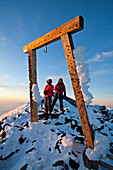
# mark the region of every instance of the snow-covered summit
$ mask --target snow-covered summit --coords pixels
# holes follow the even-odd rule
[[[76,169],[83,170],[87,169],[84,164],[83,157],[83,152],[86,147],[84,141],[81,125],[77,108],[68,102],[69,101],[64,101],[64,107],[65,111],[62,115],[59,110],[59,104],[56,105],[53,114],[48,116],[45,120],[44,111],[43,100],[38,103],[38,123],[33,123],[30,121],[31,117],[29,111],[30,106],[29,103],[7,113],[1,116],[0,117],[0,169],[5,170],[25,169],[29,170],[33,169],[40,170],[44,169],[44,170]],[[95,145],[94,151],[90,150],[87,150],[87,156],[94,160],[97,159],[105,159],[105,154],[108,153],[113,154],[112,148],[113,144],[112,139],[113,134],[112,130],[113,126],[113,112],[104,108],[104,109],[100,106],[89,106],[86,112],[90,112],[91,114],[89,119],[91,124],[93,124],[93,128],[96,136]],[[101,143],[103,138],[105,143],[105,139],[106,137],[107,148]],[[95,122],[91,123],[92,117],[95,117]],[[99,140],[98,135],[102,136],[100,142]],[[100,151],[99,148],[100,146],[102,146]]]

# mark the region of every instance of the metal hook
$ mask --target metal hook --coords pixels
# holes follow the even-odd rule
[[[46,50],[44,50],[44,53],[47,53],[47,44],[46,46]]]

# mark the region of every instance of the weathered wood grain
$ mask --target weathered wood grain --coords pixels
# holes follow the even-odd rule
[[[78,76],[73,55],[73,51],[72,51],[74,47],[71,35],[67,34],[65,34],[61,36],[61,38],[65,54],[65,55],[67,62],[68,68],[70,75],[71,80],[74,92],[75,97],[78,110],[80,118],[81,123],[84,136],[85,140],[87,146],[93,149],[94,148],[93,139],[90,126],[89,123],[86,110],[81,89]]]
[[[29,70],[29,75],[30,89],[30,102],[31,116],[31,122],[37,122],[38,120],[38,115],[37,117],[38,111],[37,104],[33,99],[33,95],[32,88],[33,84],[37,83],[37,78],[36,63],[36,50],[31,50],[30,52],[29,50],[28,56]]]
[[[60,39],[60,38],[63,34],[68,33],[68,32],[72,34],[79,31],[83,29],[83,18],[82,16],[79,16],[75,17],[75,18],[60,26],[46,34],[39,38],[33,41],[27,45],[23,47],[23,49],[24,53],[28,53],[29,51],[34,49],[38,49],[44,46],[52,43]]]

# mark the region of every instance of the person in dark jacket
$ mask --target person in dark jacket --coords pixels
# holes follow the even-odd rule
[[[61,78],[59,78],[58,82],[55,86],[55,90],[54,88],[55,93],[54,98],[52,104],[51,108],[52,106],[52,111],[57,100],[58,98],[60,102],[60,111],[63,113],[64,112],[63,107],[63,94],[64,92],[64,97],[66,97],[66,90],[65,86],[63,82],[63,79]]]
[[[51,101],[53,90],[54,90],[54,86],[52,84],[52,79],[48,79],[47,82],[47,84],[44,89],[44,103],[45,113],[48,113],[48,110],[50,114],[51,112]]]

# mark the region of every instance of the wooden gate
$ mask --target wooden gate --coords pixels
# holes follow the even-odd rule
[[[31,117],[31,121],[33,122],[37,122],[38,120],[38,114],[37,103],[33,100],[32,89],[33,84],[37,83],[37,79],[36,60],[36,50],[38,49],[54,42],[61,39],[62,41],[63,46],[65,55],[67,62],[69,72],[72,84],[75,97],[78,110],[82,127],[83,132],[85,140],[87,146],[93,149],[94,147],[93,137],[92,136],[93,132],[88,120],[87,112],[86,111],[82,93],[77,72],[75,63],[73,53],[74,46],[72,38],[72,34],[77,32],[83,29],[84,25],[84,21],[82,16],[78,16],[76,17],[64,24],[51,31],[48,33],[37,39],[25,46],[23,48],[24,53],[28,53],[29,63],[29,70],[30,90],[30,97]]]

